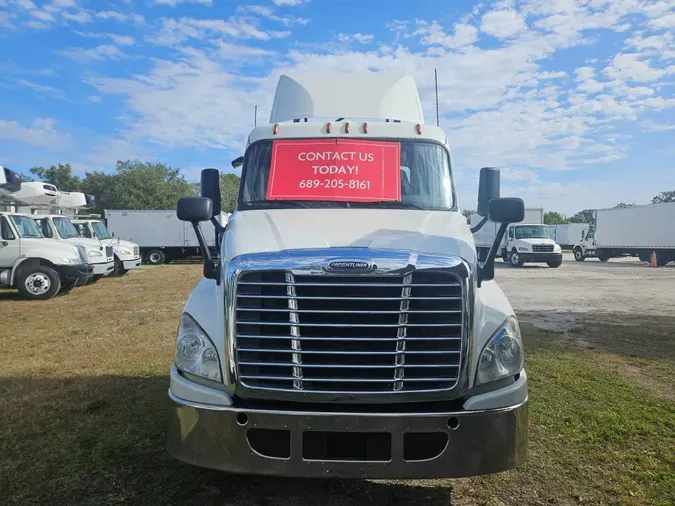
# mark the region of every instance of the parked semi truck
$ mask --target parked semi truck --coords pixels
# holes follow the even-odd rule
[[[95,283],[104,276],[111,274],[114,268],[114,258],[112,246],[103,245],[99,240],[81,237],[76,229],[68,217],[61,215],[50,215],[31,215],[36,221],[40,227],[43,236],[47,238],[65,242],[74,245],[81,245],[85,247],[87,252],[88,262],[92,270],[90,280]]]
[[[105,216],[107,227],[115,238],[121,238],[138,244],[143,261],[152,265],[157,265],[184,258],[200,255],[199,243],[191,226],[178,220],[175,210],[105,210]],[[216,239],[214,235],[207,237],[207,242],[213,254],[216,254]],[[228,222],[226,213],[221,213],[219,221],[223,226]]]
[[[662,266],[675,259],[675,203],[664,203],[598,210],[595,214],[595,225],[574,248],[574,256],[578,262],[590,257],[596,257],[601,261],[605,262],[612,258],[628,256],[639,257],[642,262],[649,262],[654,254],[658,265]]]
[[[496,255],[515,267],[521,267],[526,263],[536,262],[545,263],[550,267],[557,268],[562,264],[562,251],[560,246],[552,239],[548,226],[544,224],[544,209],[540,207],[525,208],[525,218],[523,222],[509,226]],[[492,222],[488,220],[481,226],[485,219],[476,213],[472,213],[470,219],[480,259],[483,260],[487,255],[498,233],[500,224]]]
[[[85,282],[93,274],[88,262],[85,246],[68,244],[64,242],[44,238],[39,226],[32,217],[10,212],[0,212],[0,288],[16,288],[25,297],[31,299],[50,299],[60,292],[65,292]]]
[[[129,270],[140,268],[141,264],[141,258],[139,245],[132,242],[113,237],[103,222],[99,219],[85,218],[76,218],[71,221],[82,237],[98,239],[102,245],[112,247],[114,255],[114,268],[111,274],[114,276],[124,276]]]
[[[590,225],[587,223],[569,223],[565,224],[548,225],[550,231],[551,239],[563,248],[571,250],[582,240],[590,229]]]
[[[234,472],[302,477],[415,478],[457,477],[500,472],[523,464],[527,451],[528,392],[521,335],[513,309],[494,279],[494,259],[508,224],[524,218],[524,201],[499,197],[499,170],[484,167],[480,172],[479,214],[501,225],[485,261],[479,263],[471,230],[459,211],[447,138],[440,128],[425,123],[414,78],[371,73],[361,75],[281,76],[268,125],[254,128],[248,136],[237,207],[224,230],[213,218],[220,215],[219,173],[214,168],[202,171],[201,196],[181,198],[177,207],[177,218],[193,226],[204,260],[204,276],[189,297],[180,320],[170,378],[167,447],[172,456],[194,465]],[[219,261],[214,261],[205,236],[218,236]]]

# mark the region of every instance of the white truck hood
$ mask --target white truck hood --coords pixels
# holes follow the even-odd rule
[[[289,209],[244,211],[234,213],[229,220],[226,237],[226,252],[228,260],[244,254],[290,250],[346,247],[402,250],[462,257],[470,263],[475,263],[474,240],[464,217],[457,212],[386,209]]]
[[[527,244],[534,245],[551,244],[555,245],[557,243],[551,239],[547,239],[543,238],[539,239],[533,238],[528,238],[526,239],[516,239],[519,241]]]

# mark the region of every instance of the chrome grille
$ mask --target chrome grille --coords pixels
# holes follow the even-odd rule
[[[106,246],[105,249],[105,253],[106,257],[110,257],[113,256],[113,247],[111,246]]]
[[[133,248],[133,252],[134,256],[139,256],[139,246],[137,245],[136,244]]]
[[[245,272],[238,277],[236,304],[236,350],[238,377],[242,385],[251,389],[338,393],[389,393],[449,390],[456,386],[460,372],[464,317],[463,288],[459,277],[449,272],[426,270],[386,276],[298,275],[282,270]]]
[[[534,245],[533,246],[533,252],[553,252],[554,250],[554,246],[549,244],[536,244]]]

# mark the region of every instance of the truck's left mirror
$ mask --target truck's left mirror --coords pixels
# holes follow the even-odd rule
[[[213,212],[213,204],[211,198],[201,197],[183,197],[178,200],[177,207],[177,216],[179,220],[190,222],[199,222],[212,220]]]
[[[524,220],[525,208],[523,200],[519,198],[498,198],[490,200],[488,207],[488,212],[489,220],[495,223],[501,223],[503,224],[518,223]]]

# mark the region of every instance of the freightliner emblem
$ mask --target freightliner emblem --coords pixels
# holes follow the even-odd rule
[[[375,269],[375,265],[371,262],[365,261],[339,260],[335,261],[331,261],[323,268],[331,271],[369,271]]]

